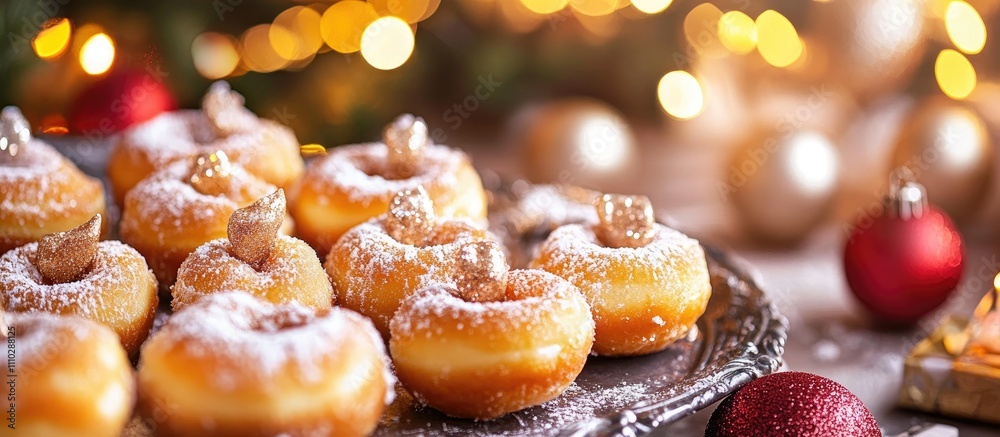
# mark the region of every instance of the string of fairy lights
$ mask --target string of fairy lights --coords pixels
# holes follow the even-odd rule
[[[393,70],[405,64],[413,53],[418,24],[434,15],[440,5],[440,0],[343,0],[331,4],[295,5],[281,12],[271,22],[250,27],[238,35],[206,31],[195,38],[190,51],[195,69],[207,79],[229,78],[252,72],[264,73],[305,68],[317,56],[327,52],[347,54],[358,53],[372,67],[382,70]],[[737,56],[759,55],[766,63],[778,68],[797,69],[808,60],[810,47],[787,17],[774,10],[766,10],[754,18],[739,10],[724,11],[707,1],[696,6],[687,12],[683,21],[683,32],[689,44],[700,51],[718,47]],[[964,0],[931,0],[929,8],[935,19],[942,20],[952,47],[939,51],[934,66],[935,79],[942,92],[953,99],[965,99],[976,89],[976,71],[969,58],[982,52],[987,36],[984,20],[974,6]],[[598,34],[605,32],[596,20],[620,14],[624,16],[661,14],[670,9],[673,0],[462,0],[468,8],[496,8],[513,30],[532,31],[550,15],[572,13],[586,29]],[[91,75],[105,74],[114,64],[116,47],[113,37],[95,24],[86,23],[75,28],[68,18],[56,18],[48,22],[33,40],[34,51],[42,59],[53,60],[68,52],[76,54],[84,72]],[[702,84],[691,71],[678,70],[665,73],[655,91],[666,114],[681,120],[694,118],[702,112],[706,101]],[[706,39],[706,27],[712,30]]]

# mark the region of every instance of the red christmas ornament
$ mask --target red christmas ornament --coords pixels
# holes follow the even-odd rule
[[[817,375],[803,372],[783,372],[765,376],[751,382],[721,403],[711,417],[705,433],[705,437],[825,437],[829,436],[882,437],[881,432],[876,421],[869,410],[860,399],[839,383]]]
[[[89,85],[75,98],[69,118],[70,129],[75,133],[92,138],[109,136],[130,126],[150,119],[162,112],[174,109],[176,105],[173,97],[164,83],[165,75],[157,69],[151,68],[147,70],[117,70]]]
[[[942,304],[957,287],[963,271],[963,242],[952,221],[940,210],[928,204],[924,188],[913,180],[911,173],[894,175],[884,214],[869,221],[856,223],[845,249],[844,260],[846,279],[854,295],[879,321],[894,325],[913,323]]]

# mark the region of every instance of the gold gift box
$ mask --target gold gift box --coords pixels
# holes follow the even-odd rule
[[[968,321],[956,316],[947,319],[927,338],[917,344],[906,359],[904,366],[903,381],[899,402],[902,407],[959,418],[965,418],[1000,424],[1000,358],[980,348],[966,346],[969,340]]]

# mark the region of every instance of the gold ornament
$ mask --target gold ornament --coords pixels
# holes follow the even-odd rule
[[[635,140],[632,131],[619,112],[603,102],[584,98],[571,98],[551,102],[539,107],[529,108],[520,112],[507,129],[508,144],[522,152],[525,174],[531,182],[581,185],[608,190],[623,189],[634,184],[630,178],[636,173],[626,171],[633,162]]]
[[[14,106],[7,106],[0,113],[0,158],[6,157],[11,158],[16,157],[20,149],[24,147],[32,138],[30,130],[30,126],[19,109]]]
[[[642,247],[650,243],[655,235],[655,221],[651,203],[646,196],[632,196],[616,194],[604,194],[596,203],[599,222],[597,229],[598,237],[607,247],[628,247],[635,248]]]
[[[907,167],[926,189],[930,199],[947,213],[954,221],[961,222],[971,218],[983,201],[992,175],[994,150],[990,135],[982,119],[972,110],[962,104],[939,96],[919,103],[907,118],[897,139],[891,168]]]
[[[229,84],[224,81],[218,81],[212,84],[203,98],[202,107],[213,128],[218,136],[224,137],[237,132],[251,130],[259,121],[258,117],[244,106],[245,102],[243,96],[232,90]]]
[[[226,191],[229,187],[230,181],[232,174],[232,166],[226,153],[220,150],[213,153],[200,154],[193,158],[191,166],[191,175],[189,179],[192,186],[200,193],[210,195],[218,194]]]
[[[269,258],[286,213],[286,200],[282,188],[273,193],[258,200],[249,206],[237,210],[231,215],[228,225],[228,238],[230,242],[231,252],[235,257],[249,264],[258,270]]]
[[[872,101],[908,84],[920,62],[924,52],[928,31],[925,21],[925,9],[923,0],[871,0],[861,2],[843,1],[811,2],[807,25],[803,27],[807,41],[807,61],[816,60],[822,64],[819,69],[809,69],[819,76],[813,79],[822,84],[837,84],[849,90],[859,100]]]
[[[430,237],[436,226],[436,216],[432,201],[423,186],[419,186],[414,190],[404,190],[396,194],[390,203],[385,225],[388,234],[401,243],[417,246],[422,246]]]
[[[994,288],[987,292],[975,309],[969,328],[970,339],[965,354],[988,363],[996,367],[1000,367],[1000,313],[998,295],[1000,288],[1000,273],[994,278]]]
[[[394,179],[403,179],[413,176],[422,161],[425,149],[429,141],[428,136],[428,128],[423,119],[409,114],[402,114],[383,130],[383,141],[388,148],[387,161],[387,177]]]
[[[718,190],[724,200],[732,200],[744,227],[753,239],[772,244],[789,245],[797,243],[809,235],[822,220],[827,217],[834,203],[833,198],[837,188],[839,161],[837,151],[827,137],[815,131],[801,131],[787,132],[777,128],[761,131],[751,136],[738,150],[730,164],[728,179],[719,183]]]
[[[87,222],[71,230],[46,235],[39,241],[34,260],[34,264],[44,279],[46,283],[53,284],[73,282],[86,272],[93,262],[97,252],[102,223],[102,216],[98,214]]]
[[[505,300],[509,267],[506,261],[503,250],[496,242],[489,241],[467,243],[460,247],[453,277],[460,297],[467,301],[480,302],[501,301]]]

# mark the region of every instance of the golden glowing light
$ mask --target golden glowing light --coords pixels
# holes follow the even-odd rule
[[[39,57],[43,59],[48,59],[56,57],[63,53],[69,45],[71,34],[71,23],[67,18],[50,20],[32,41],[32,48]]]
[[[362,35],[366,28],[379,17],[374,7],[370,4],[363,1],[353,0],[335,2],[322,15],[320,25],[321,35],[326,44],[334,50],[341,53],[352,53],[360,50]]]
[[[196,37],[192,44],[192,55],[195,68],[203,77],[210,79],[218,79],[230,75],[237,67],[240,59],[235,39],[227,35],[213,32],[206,32]]]
[[[361,55],[369,64],[378,69],[385,70],[391,70],[397,68],[407,61],[413,52],[415,42],[413,32],[408,23],[400,18],[392,16],[386,16],[378,19],[371,23],[364,31],[361,37]]]
[[[960,100],[966,98],[975,90],[977,83],[977,79],[975,69],[967,58],[957,51],[950,49],[945,49],[940,52],[936,59],[934,68],[936,80],[942,92],[952,99]]]
[[[961,51],[968,54],[976,54],[982,51],[987,37],[987,31],[983,19],[973,6],[963,0],[954,0],[948,4],[945,15],[945,24],[947,33],[952,43]]]
[[[671,5],[673,0],[632,0],[633,6],[640,11],[647,14],[655,14],[661,12]]]
[[[723,14],[718,23],[718,31],[719,37],[723,45],[732,52],[739,54],[747,54],[751,52],[756,48],[757,40],[757,30],[756,25],[753,19],[742,12],[734,10]]]
[[[99,33],[90,37],[83,45],[79,54],[80,63],[86,73],[92,75],[98,75],[104,73],[109,70],[112,65],[115,58],[115,47],[111,38],[106,33]]]
[[[398,17],[409,23],[416,23],[430,17],[440,4],[440,0],[369,0],[368,3],[372,5],[377,13],[381,16],[385,16],[390,15]]]
[[[557,12],[565,8],[569,4],[569,0],[520,0],[523,5],[532,12],[539,14],[549,14]]]
[[[511,1],[501,1],[496,4],[499,14],[505,29],[515,33],[527,33],[536,29],[542,24],[545,19],[545,15],[533,12],[520,1],[513,0]]]
[[[276,52],[271,43],[270,35],[272,26],[268,24],[261,24],[250,28],[245,31],[240,38],[240,44],[241,58],[245,66],[251,71],[264,72],[270,72],[278,70],[285,67],[289,61]]]
[[[670,116],[683,120],[691,119],[700,114],[704,107],[704,96],[702,88],[698,80],[687,71],[677,70],[668,73],[662,77],[658,84],[657,91],[658,100],[663,108]]]
[[[760,14],[756,19],[757,37],[757,47],[764,60],[775,67],[785,67],[795,62],[803,52],[803,44],[791,22],[781,14],[773,10],[767,10]]]
[[[324,45],[320,30],[321,15],[313,9],[302,6],[294,6],[284,11],[275,18],[269,31],[269,39],[273,49],[285,59],[295,61],[302,60],[314,55]]]
[[[722,49],[721,43],[718,37],[718,24],[723,14],[716,6],[710,3],[702,3],[692,9],[685,17],[683,23],[683,28],[685,36],[689,44],[697,53],[702,54],[717,52]]]
[[[574,10],[584,15],[593,16],[601,16],[610,14],[617,10],[619,5],[619,0],[569,0],[569,3]]]

